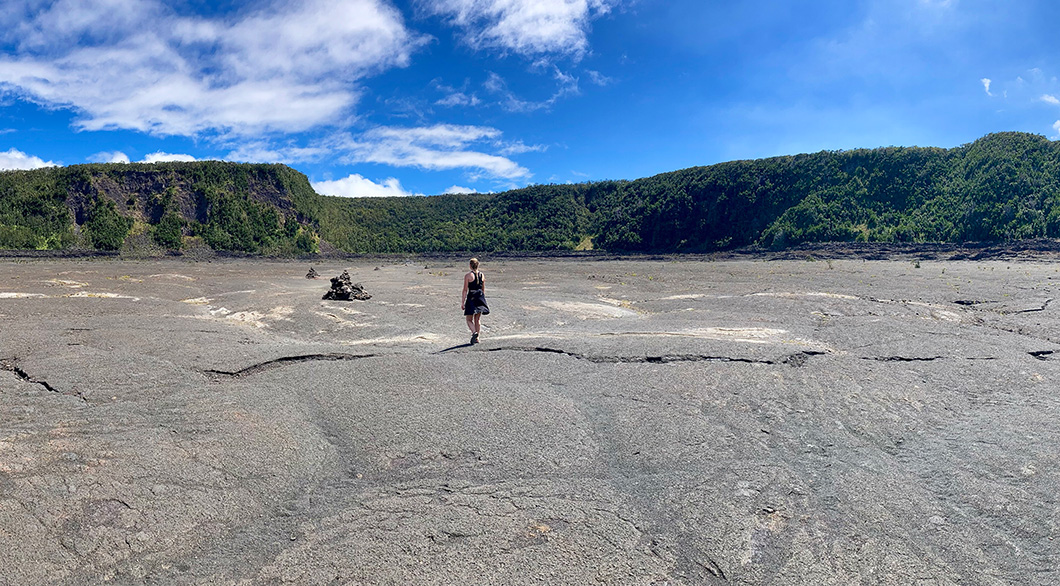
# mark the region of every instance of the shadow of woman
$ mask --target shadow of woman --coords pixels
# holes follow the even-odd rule
[[[466,343],[454,346],[435,352],[435,354],[439,354],[462,348],[468,348],[474,345],[470,343]]]

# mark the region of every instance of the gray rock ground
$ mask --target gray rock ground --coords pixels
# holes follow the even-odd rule
[[[321,280],[305,280],[306,263],[143,261],[5,261],[0,266],[0,584],[335,584],[910,585],[1055,585],[1060,579],[1057,491],[1060,480],[1058,265],[1044,262],[750,261],[512,260],[483,263],[490,307],[480,345],[470,346],[458,305],[463,260],[320,265]],[[373,297],[367,302],[321,301],[329,278],[347,268]]]

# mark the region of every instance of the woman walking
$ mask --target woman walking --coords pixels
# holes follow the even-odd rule
[[[470,344],[477,344],[480,331],[480,317],[491,313],[486,303],[484,291],[484,277],[478,269],[479,263],[478,258],[470,258],[469,265],[471,270],[464,276],[462,296],[462,307],[468,327],[472,334]]]

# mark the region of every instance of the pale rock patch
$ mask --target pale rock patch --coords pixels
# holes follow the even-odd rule
[[[609,305],[581,302],[544,301],[540,304],[550,308],[575,314],[580,319],[603,319],[626,318],[638,316],[636,311],[622,307],[616,307]]]

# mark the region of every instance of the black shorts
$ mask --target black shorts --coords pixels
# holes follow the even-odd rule
[[[468,316],[477,314],[486,315],[490,313],[484,294],[483,290],[469,290],[464,305],[464,315]]]

